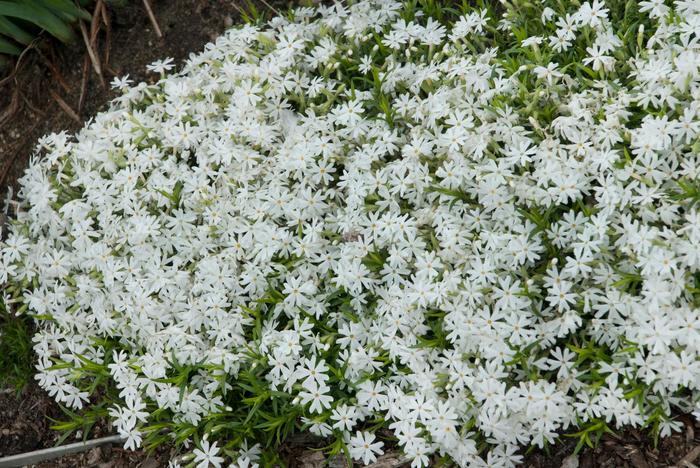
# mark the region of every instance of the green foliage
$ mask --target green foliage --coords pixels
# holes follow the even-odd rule
[[[262,11],[257,7],[255,3],[250,0],[243,0],[238,7],[234,4],[241,16],[242,21],[248,24],[258,25],[263,23],[269,15],[267,11],[263,10]]]
[[[33,361],[31,338],[33,332],[31,324],[31,317],[27,315],[15,316],[9,311],[0,297],[0,387],[13,387],[20,391],[33,375]]]
[[[80,6],[69,0],[6,0],[0,2],[0,54],[17,56],[32,42],[39,33],[44,30],[64,43],[74,41],[75,35],[72,25],[80,19],[91,20],[90,14],[81,7],[89,3],[89,0],[80,0]]]

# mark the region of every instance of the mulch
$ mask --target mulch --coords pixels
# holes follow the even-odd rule
[[[695,468],[694,462],[700,462],[700,425],[691,415],[681,415],[677,417],[683,424],[682,430],[658,441],[656,446],[650,432],[636,429],[627,429],[617,432],[615,436],[605,434],[594,449],[586,447],[576,456],[572,455],[577,441],[572,438],[562,437],[548,451],[536,450],[526,456],[524,467],[533,468],[664,468],[668,467]]]
[[[15,68],[0,74],[0,195],[4,198],[8,186],[17,189],[17,180],[27,165],[38,138],[48,133],[63,131],[74,132],[83,126],[83,122],[105,108],[110,99],[117,97],[108,84],[114,76],[128,75],[137,82],[157,79],[146,70],[146,65],[158,59],[172,56],[179,64],[191,53],[199,50],[237,20],[239,13],[234,0],[151,0],[155,17],[163,35],[159,39],[141,1],[131,1],[120,7],[111,7],[99,12],[99,21],[88,34],[95,32],[92,47],[100,61],[102,78],[96,74],[83,42],[62,47],[45,38],[24,54]],[[526,455],[524,466],[535,468],[588,468],[599,467],[622,468],[693,467],[700,454],[700,426],[689,416],[682,415],[683,431],[660,441],[657,447],[648,434],[635,430],[624,430],[615,437],[606,435],[595,449],[585,449],[577,456],[571,456],[576,441],[564,437],[548,450],[536,450]],[[32,382],[19,394],[12,390],[0,390],[0,457],[54,446],[61,435],[50,429],[53,420],[64,419],[58,404]],[[115,446],[104,446],[90,451],[40,464],[44,468],[90,467],[109,468],[154,468],[167,466],[170,455],[167,448],[150,456],[142,451],[130,452]],[[339,460],[325,461],[319,452],[311,450],[316,442],[305,443],[303,435],[282,447],[281,452],[291,467],[344,466]],[[376,466],[385,468],[403,466],[399,457],[388,453]],[[90,439],[113,433],[107,422],[103,422],[91,430]],[[286,5],[286,0],[276,0],[275,5]]]
[[[50,428],[54,423],[68,420],[58,405],[51,397],[34,383],[30,383],[19,393],[12,389],[0,389],[0,457],[18,454],[53,447],[60,441],[61,433]],[[80,468],[84,467],[107,468],[155,468],[167,466],[169,455],[166,448],[151,455],[141,451],[127,451],[116,445],[105,445],[85,452],[40,463],[37,468]],[[104,437],[115,433],[106,421],[100,421],[88,434],[89,439]],[[77,433],[65,440],[63,444],[82,441],[83,433]]]

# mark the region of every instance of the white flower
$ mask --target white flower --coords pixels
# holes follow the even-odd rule
[[[174,58],[167,58],[162,60],[158,60],[148,65],[147,66],[147,70],[156,73],[163,74],[168,71],[174,68]]]
[[[543,38],[538,36],[530,36],[521,42],[522,47],[529,47],[536,46],[542,43],[543,42]]]
[[[381,442],[373,442],[376,438],[374,434],[364,431],[358,431],[355,436],[351,437],[348,442],[348,447],[351,457],[357,460],[361,460],[366,465],[377,460],[377,455],[384,454],[382,449],[383,443]]]
[[[200,447],[193,450],[193,454],[195,455],[194,462],[197,463],[197,468],[210,468],[208,467],[220,468],[225,458],[217,456],[219,452],[219,449],[216,442],[210,444],[206,438],[200,442]]]
[[[116,75],[110,84],[113,88],[122,91],[126,90],[133,82],[133,80],[129,79],[129,75],[126,75],[122,77],[116,77]]]
[[[315,380],[307,380],[304,386],[305,390],[301,391],[299,395],[302,405],[307,405],[310,401],[310,409],[311,413],[320,413],[325,409],[330,408],[331,404],[333,401],[333,397],[328,394],[331,388],[323,384],[319,385]]]
[[[356,424],[357,414],[355,407],[349,406],[343,404],[336,407],[331,414],[331,419],[336,421],[333,425],[333,429],[339,429],[345,431],[351,431]]]

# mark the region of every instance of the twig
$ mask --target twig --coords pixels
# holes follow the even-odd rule
[[[120,74],[110,66],[106,64],[105,69],[110,75],[114,76],[118,76]]]
[[[650,466],[646,459],[637,447],[632,447],[628,454],[630,460],[634,464],[635,468],[650,468]]]
[[[8,173],[14,162],[16,158],[19,153],[15,148],[20,145],[18,141],[8,154],[9,154],[9,157],[4,157],[2,162],[4,163],[0,167],[0,187],[5,187],[3,184]],[[38,119],[29,129],[23,129],[23,134],[30,135],[34,130],[42,121]],[[27,140],[25,138],[22,142]]]
[[[0,128],[4,125],[5,121],[10,119],[14,115],[17,110],[19,106],[19,98],[18,100],[19,95],[18,88],[14,88],[14,92],[12,93],[12,97],[10,103],[6,109],[0,114]]]
[[[81,113],[87,88],[88,77],[89,65],[89,59],[86,55],[83,62],[82,77],[78,106],[77,113],[79,114]]]
[[[262,3],[268,8],[273,11],[276,15],[280,17],[283,16],[280,12],[271,5],[265,0],[261,0]]]
[[[55,100],[64,112],[79,124],[82,124],[82,121],[72,108],[57,94],[53,90],[49,90],[49,92],[54,100]]]
[[[101,14],[102,20],[105,26],[106,31],[105,36],[105,52],[104,63],[106,68],[109,69],[109,62],[111,47],[111,23],[110,23],[107,9],[104,3],[101,3]]]
[[[239,7],[237,6],[235,2],[232,2],[231,5],[232,6],[237,10],[239,14],[242,18],[245,16],[245,12]]]
[[[700,445],[698,445],[681,459],[678,464],[678,466],[684,467],[693,462],[700,456]]]
[[[96,73],[99,77],[102,84],[104,87],[104,82],[99,61],[90,43],[86,29],[82,20],[79,23],[80,28],[86,48],[94,69]]]
[[[105,26],[109,28],[110,26],[110,22],[107,14],[107,10],[104,4],[105,3],[101,3],[101,14],[102,20]]]
[[[409,458],[403,457],[399,454],[392,453],[388,453],[381,456],[373,463],[367,466],[367,468],[395,468],[406,464],[410,462]]]
[[[31,111],[35,113],[40,116],[44,117],[46,114],[45,112],[35,107],[25,95],[20,91],[19,93],[23,101]]]
[[[63,77],[58,68],[54,62],[54,55],[52,52],[52,59],[47,58],[39,49],[35,49],[39,55],[43,60],[45,64],[50,70],[58,83],[63,89],[66,93],[70,93],[70,88]]]
[[[28,45],[26,47],[18,57],[13,70],[10,74],[1,80],[0,81],[0,87],[14,79],[16,75],[19,70],[19,67],[24,57],[27,53],[29,51],[36,48],[36,44],[37,44],[40,38],[36,38]]]
[[[153,26],[158,37],[160,38],[163,36],[157,21],[154,15],[150,5],[149,0],[142,0],[150,20]]]
[[[96,3],[95,8],[93,12],[90,30],[90,44],[94,46],[96,42],[98,32],[99,34],[100,26],[101,12],[102,0],[98,0]]]

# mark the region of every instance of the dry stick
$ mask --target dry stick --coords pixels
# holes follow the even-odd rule
[[[22,140],[17,142],[11,150],[9,154],[11,156],[4,158],[3,165],[0,165],[0,187],[2,187],[6,177],[9,171],[17,157],[20,152],[16,149],[19,145],[19,143],[26,141],[26,138]],[[30,135],[34,130],[42,121],[38,118],[35,123],[28,129],[23,129],[23,134]]]
[[[45,64],[50,70],[58,83],[64,90],[67,93],[69,93],[71,88],[69,86],[58,69],[53,60],[49,60],[39,49],[35,49],[39,55],[43,60]],[[51,54],[53,58],[55,54]]]
[[[70,106],[57,94],[53,90],[49,90],[49,92],[54,100],[55,100],[64,112],[79,124],[83,124],[80,118]]]
[[[47,114],[45,112],[37,108],[28,100],[24,94],[20,91],[20,95],[22,99],[29,109],[33,112],[43,117]]]
[[[261,0],[262,3],[270,9],[278,16],[280,17],[283,16],[278,10],[273,7],[265,0]]]
[[[19,93],[19,84],[17,81],[16,77],[23,59],[28,52],[29,51],[36,48],[35,46],[39,39],[37,38],[32,41],[20,54],[11,73],[0,81],[0,87],[14,79],[15,84],[13,96],[9,106],[0,118],[0,128],[4,125],[5,121],[10,119],[14,115],[18,108],[17,97]],[[3,172],[1,173],[0,182],[4,179],[7,170],[3,165]]]
[[[90,43],[84,23],[81,20],[79,23],[80,28],[86,48],[94,69],[100,80],[104,87],[104,82],[99,61]]]
[[[110,24],[106,8],[104,4],[105,3],[101,3],[101,14],[102,20],[105,26],[108,28],[110,27]]]
[[[94,46],[97,38],[97,34],[99,33],[99,27],[100,23],[102,0],[98,0],[96,3],[95,8],[93,12],[91,23],[90,32],[90,44]]]
[[[102,20],[105,26],[106,31],[105,38],[105,54],[104,61],[105,67],[109,70],[109,60],[111,48],[111,26],[108,14],[107,9],[104,3],[101,3],[101,14]]]
[[[89,60],[88,56],[85,56],[83,61],[82,78],[79,98],[78,105],[77,113],[79,114],[82,112],[82,108],[84,103],[84,99],[86,94],[88,78],[89,64]]]
[[[148,0],[143,0],[143,3],[145,7],[150,20],[153,26],[158,37],[160,38],[163,36],[157,21],[154,15],[149,2]]]
[[[232,2],[231,4],[238,12],[241,17],[242,18],[243,18],[245,13],[242,9],[237,6],[235,2]]]
[[[15,78],[18,71],[19,71],[19,67],[25,55],[29,51],[36,48],[36,44],[39,42],[40,38],[36,38],[28,45],[26,47],[21,53],[17,59],[15,66],[12,72],[6,77],[0,80],[0,87],[7,83],[11,81]]]
[[[4,125],[5,121],[10,119],[15,113],[19,107],[19,93],[18,88],[15,87],[12,96],[9,106],[0,114],[0,128]]]
[[[691,463],[695,461],[700,455],[700,445],[698,446],[697,446],[687,454],[679,461],[678,466],[686,466]]]
[[[97,48],[97,40],[100,29],[103,4],[102,0],[98,0],[96,3],[95,10],[93,11],[90,28],[90,34],[88,50],[92,49],[94,52]],[[77,110],[77,114],[81,114],[87,89],[89,64],[89,52],[84,58],[80,91]],[[101,82],[104,86],[104,81]]]
[[[395,468],[404,465],[410,461],[409,459],[398,454],[390,453],[381,456],[373,463],[367,466],[367,468]]]

